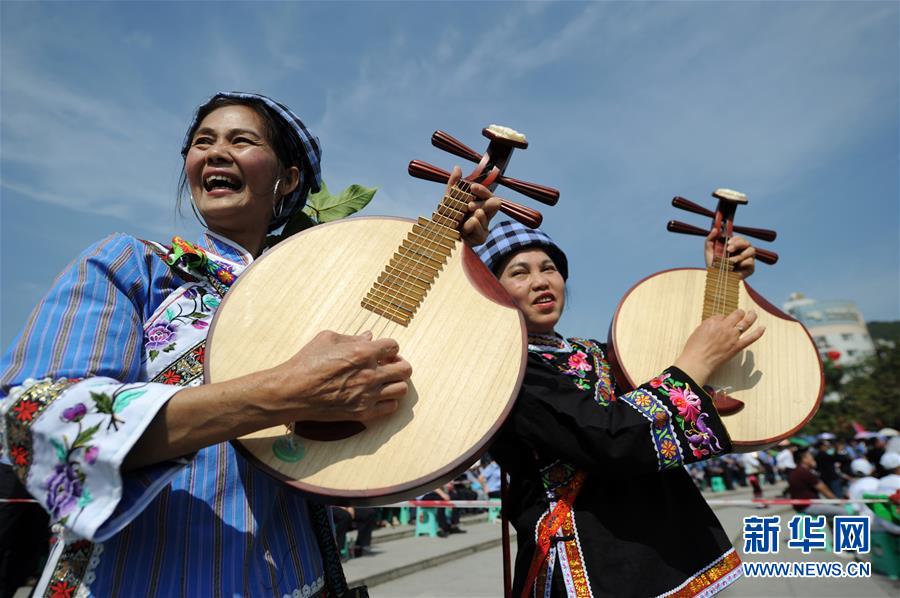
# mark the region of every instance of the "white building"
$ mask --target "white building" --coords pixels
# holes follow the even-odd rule
[[[801,293],[793,293],[783,306],[784,310],[802,323],[810,332],[823,359],[830,357],[840,365],[853,365],[865,357],[874,353],[875,348],[862,315],[852,301],[820,301],[808,298]]]

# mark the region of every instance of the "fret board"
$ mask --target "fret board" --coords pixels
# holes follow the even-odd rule
[[[702,321],[713,315],[728,315],[738,308],[739,298],[739,284],[741,280],[740,276],[733,271],[734,265],[726,260],[724,270],[721,257],[715,257],[712,263],[707,269],[702,316]]]
[[[468,192],[468,183],[461,182],[446,194],[429,220],[420,217],[361,302],[361,306],[366,309],[404,326],[408,326],[438,275],[456,247],[456,243],[461,237],[458,229],[468,213],[468,203],[476,198]]]

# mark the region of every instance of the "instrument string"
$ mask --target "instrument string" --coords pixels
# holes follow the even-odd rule
[[[399,293],[392,294],[391,289],[397,283],[401,288],[414,277],[414,266],[408,256],[401,255],[397,263],[401,276],[388,272],[382,283],[389,291],[378,291],[380,295],[378,298],[396,309],[400,309],[398,305],[399,301]],[[359,311],[363,313],[365,317],[355,329],[352,335],[358,335],[367,329],[371,330],[374,339],[381,338],[393,322],[392,319],[368,309],[360,305]],[[375,328],[381,323],[383,327],[381,331],[376,331]],[[370,325],[369,320],[375,318],[374,323]],[[426,235],[432,232],[426,228]],[[431,240],[427,235],[426,240]],[[406,270],[409,263],[409,271]]]
[[[394,269],[400,273],[389,273],[381,283],[388,290],[379,290],[378,299],[399,311],[410,311],[402,306],[401,295],[413,286],[412,281],[416,278],[416,265],[425,268],[433,268],[424,259],[431,259],[441,263],[443,256],[433,251],[432,247],[440,245],[439,241],[442,237],[439,224],[432,219],[431,226],[422,226],[424,234],[417,234],[423,239],[414,243],[428,253],[418,252],[406,247],[406,253],[401,255]],[[461,210],[447,203],[447,198],[468,204],[460,194],[469,195],[466,191],[460,188],[465,181],[461,181],[444,196],[435,213],[449,219],[458,220],[442,213],[441,208],[462,213],[458,224],[466,217],[467,209]],[[369,313],[354,333],[359,334],[368,324],[371,314],[376,317],[376,325],[383,324],[380,330],[372,330],[374,338],[380,338],[384,335],[393,334],[399,324],[391,318],[380,316],[382,322],[378,322],[379,314],[366,309],[361,307],[361,310]]]
[[[727,246],[728,238],[727,232],[722,236],[724,244],[722,254],[719,258],[719,263],[715,264],[716,257],[714,254],[714,269],[716,277],[715,284],[713,290],[713,302],[711,315],[724,315],[725,307],[725,295],[726,289],[725,276],[727,257]]]
[[[723,250],[720,267],[720,293],[721,297],[720,302],[720,309],[719,313],[725,317],[728,306],[728,295],[729,287],[728,283],[729,277],[729,254],[727,249],[730,238],[727,232],[723,237]]]
[[[415,277],[416,267],[428,265],[423,261],[424,255],[407,249],[407,254],[403,256],[401,261],[400,276],[390,275],[384,282],[392,281],[391,287],[395,282],[398,289],[397,297],[390,297],[392,306],[399,308],[399,296],[402,289],[407,288]],[[390,318],[384,318],[383,329],[378,332],[379,339],[383,335],[389,336],[395,332],[398,323]],[[436,244],[440,234],[435,222],[435,228],[425,227],[424,243]],[[447,194],[445,194],[436,211],[438,214],[446,199]],[[422,246],[422,242],[418,241],[418,245]]]
[[[450,188],[436,211],[436,213],[455,222],[458,228],[465,220],[468,210],[468,202],[473,198],[468,191],[468,183],[461,179],[456,185]],[[431,247],[440,245],[439,240],[445,238],[440,229],[442,225],[432,220],[432,227],[425,227],[424,243],[431,259],[444,264],[449,258],[455,248],[455,243],[450,255],[445,258],[439,253],[435,253]],[[415,265],[426,265],[420,258],[426,257],[420,254],[411,258],[409,278],[406,282],[410,282],[415,276]],[[393,334],[399,324],[389,319],[384,333],[389,335]],[[448,209],[460,213],[460,215],[452,217],[442,213],[441,208]],[[465,204],[464,206],[452,205],[446,202],[448,198],[457,202]]]
[[[450,188],[438,208],[437,213],[446,218],[450,218],[456,222],[458,228],[461,223],[464,222],[468,209],[468,202],[466,198],[471,195],[463,187],[468,187],[468,183],[461,180],[455,186]],[[433,225],[429,231],[426,227],[425,244],[434,246],[440,245],[439,241],[443,236],[439,229],[440,225],[436,222],[432,221]],[[441,207],[460,212],[460,217],[451,217],[441,213]],[[431,254],[434,260],[442,263],[450,257],[444,258],[439,253],[435,254],[430,247],[425,247]],[[451,205],[444,203],[448,197],[453,200],[466,204],[465,209],[459,209],[459,206]],[[417,265],[421,265],[424,263],[417,256],[412,259],[411,271]],[[389,320],[389,333],[393,333],[398,325],[397,323]],[[414,278],[412,271],[409,278]]]

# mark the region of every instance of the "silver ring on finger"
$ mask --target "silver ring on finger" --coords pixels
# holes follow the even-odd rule
[[[743,326],[739,324],[739,325],[736,326],[737,330],[742,334],[745,330],[744,326]]]

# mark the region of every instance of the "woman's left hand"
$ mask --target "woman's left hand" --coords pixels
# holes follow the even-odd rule
[[[755,258],[756,250],[748,240],[739,236],[730,238],[726,247],[726,251],[730,254],[729,261],[734,264],[734,271],[738,273],[743,280],[752,275],[755,270]],[[714,253],[714,245],[717,238],[719,236],[718,231],[714,230],[707,235],[705,243],[705,257],[707,268],[712,264]]]
[[[479,245],[486,240],[489,229],[490,221],[500,208],[500,200],[494,196],[490,190],[482,185],[473,182],[468,191],[478,199],[469,203],[469,213],[462,227],[462,238],[471,246]],[[453,170],[447,186],[447,193],[462,177],[462,170],[457,166]]]

